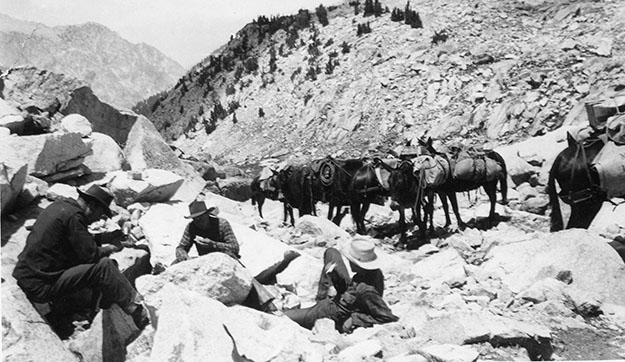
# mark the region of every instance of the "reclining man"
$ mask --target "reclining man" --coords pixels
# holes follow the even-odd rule
[[[101,296],[99,307],[107,309],[114,303],[118,304],[127,314],[131,315],[138,329],[143,329],[149,322],[148,312],[141,303],[142,298],[127,279],[119,270],[115,262],[107,257],[112,253],[119,250],[117,246],[110,244],[98,246],[93,236],[88,232],[88,225],[101,219],[103,215],[111,216],[109,205],[114,197],[101,186],[93,185],[85,191],[78,189],[79,195],[78,200],[68,199],[55,201],[40,214],[27,238],[25,248],[19,255],[13,274],[18,284],[32,302],[41,303],[55,302],[62,303],[64,298],[74,293],[88,288],[96,290]]]
[[[328,318],[335,322],[335,327],[339,332],[350,333],[356,328],[365,327],[397,321],[398,317],[394,315],[382,298],[384,287],[384,277],[379,267],[379,260],[376,253],[374,244],[369,241],[356,238],[340,251],[334,248],[328,248],[324,254],[324,266],[321,273],[318,290],[316,298],[318,302],[312,307],[301,309],[284,310],[284,314],[305,328],[312,329],[317,319]],[[336,295],[331,298],[328,294],[331,285],[335,288]]]
[[[398,317],[392,313],[382,298],[384,286],[384,277],[379,268],[379,263],[372,242],[356,239],[350,243],[342,253],[333,248],[327,249],[324,255],[324,267],[321,274],[317,296],[318,303],[311,308],[284,310],[284,314],[305,328],[311,329],[318,318],[329,318],[334,320],[338,331],[349,332],[358,327],[369,327],[375,324],[397,321]],[[207,208],[205,202],[194,202],[189,205],[190,215],[185,217],[194,219],[187,226],[176,250],[176,263],[188,259],[188,252],[195,243],[199,256],[216,251],[225,253],[238,260],[239,256],[239,244],[228,221],[217,216],[219,210],[215,207]],[[292,260],[300,255],[296,251],[285,252],[284,259],[271,266],[255,277],[252,291],[245,304],[267,312],[273,298],[262,285],[276,284],[276,275],[284,270]],[[328,298],[329,286],[333,286],[337,293],[333,298]]]

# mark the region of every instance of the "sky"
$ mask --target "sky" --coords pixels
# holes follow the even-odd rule
[[[187,68],[195,64],[229,40],[230,36],[234,34],[246,24],[261,15],[287,15],[296,13],[299,8],[312,10],[322,4],[326,6],[338,4],[345,0],[0,0],[0,12],[18,19],[39,22],[49,26],[82,24],[90,21],[99,23],[118,33],[122,37],[133,43],[143,42],[155,47]]]

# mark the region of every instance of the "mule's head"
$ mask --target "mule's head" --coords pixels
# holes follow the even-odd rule
[[[413,166],[411,161],[404,160],[393,170],[390,173],[388,181],[391,197],[396,200],[409,195],[409,194],[414,187],[416,180],[413,174]]]

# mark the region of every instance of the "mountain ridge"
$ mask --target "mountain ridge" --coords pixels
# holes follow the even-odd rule
[[[134,44],[122,38],[114,31],[101,24],[90,22],[82,24],[50,27],[40,23],[19,20],[0,13],[0,42],[4,50],[0,56],[0,66],[7,68],[18,66],[31,65],[39,68],[67,74],[73,77],[85,80],[103,100],[124,108],[129,108],[147,95],[161,91],[171,86],[185,70],[182,66],[155,48],[145,43]]]
[[[147,115],[167,139],[189,154],[205,154],[234,163],[256,162],[276,154],[307,158],[322,157],[333,152],[358,157],[370,151],[388,152],[425,135],[444,141],[462,140],[473,145],[505,144],[544,133],[562,126],[587,122],[584,106],[586,100],[605,97],[625,82],[622,74],[625,45],[622,33],[625,6],[618,2],[494,1],[485,0],[468,3],[460,1],[409,3],[422,19],[422,30],[391,19],[392,10],[406,8],[406,1],[388,1],[381,4],[386,11],[378,16],[363,16],[366,6],[360,4],[356,15],[354,6],[346,4],[327,8],[328,26],[321,25],[316,10],[308,12],[306,25],[302,13],[288,17],[255,20],[241,29],[222,50],[194,67],[173,88],[135,109]],[[373,32],[357,35],[357,27],[368,23]]]

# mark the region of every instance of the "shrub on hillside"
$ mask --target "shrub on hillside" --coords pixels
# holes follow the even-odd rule
[[[211,118],[208,119],[204,118],[202,123],[203,123],[204,128],[207,135],[209,135],[216,129],[217,125],[217,121],[211,117]]]
[[[257,58],[254,56],[250,56],[252,57],[247,58],[245,62],[245,66],[248,73],[252,73],[256,71],[259,67]]]
[[[235,94],[236,91],[234,85],[230,83],[230,84],[227,85],[225,91],[226,95],[231,95]]]
[[[269,63],[269,72],[272,73],[276,71],[277,70],[277,66],[276,61],[277,60],[276,55],[275,47],[272,45],[269,52],[270,56]]]
[[[321,3],[316,9],[316,14],[321,25],[323,26],[327,26],[329,23],[327,15],[327,11],[323,5]]]
[[[448,36],[445,30],[441,30],[439,33],[439,31],[435,31],[434,35],[432,37],[432,44],[436,44],[444,42],[448,39]]]
[[[258,112],[258,114],[259,118],[263,118],[265,115],[264,111],[262,107],[259,107]]]
[[[291,81],[293,82],[295,77],[301,73],[301,67],[298,67],[292,74],[290,77]]]
[[[240,103],[237,101],[231,101],[228,106],[228,113],[233,113],[240,107]]]
[[[342,54],[346,54],[350,52],[351,48],[350,44],[348,44],[345,40],[341,45],[341,50]]]
[[[357,36],[362,36],[360,35],[371,33],[370,23],[368,21],[367,23],[359,24],[358,23],[357,30]]]

